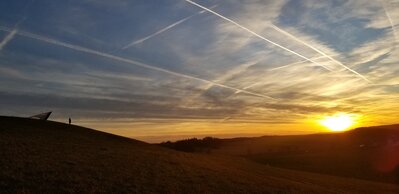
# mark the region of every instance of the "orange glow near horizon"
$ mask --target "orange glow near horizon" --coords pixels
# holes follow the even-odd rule
[[[336,132],[345,131],[355,124],[355,120],[354,116],[349,114],[344,113],[341,113],[330,116],[325,117],[319,121],[319,123],[327,128],[331,131]]]

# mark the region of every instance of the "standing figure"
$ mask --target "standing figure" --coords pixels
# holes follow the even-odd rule
[[[69,118],[69,124],[71,124],[71,118]]]

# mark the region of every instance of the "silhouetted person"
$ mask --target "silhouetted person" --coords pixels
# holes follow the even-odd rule
[[[71,124],[71,118],[69,118],[69,124]]]

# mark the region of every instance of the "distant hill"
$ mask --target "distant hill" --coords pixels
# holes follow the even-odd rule
[[[0,117],[0,193],[77,193],[109,192],[118,193],[399,193],[398,185],[344,178],[276,168],[250,161],[240,157],[180,152],[134,140],[82,127],[54,122],[11,117]]]
[[[262,164],[291,169],[300,170],[332,175],[394,183],[399,183],[399,125],[388,125],[384,126],[366,127],[340,133],[302,135],[278,136],[268,136],[249,138],[217,139],[212,139],[212,146],[204,141],[198,140],[194,141],[190,140],[185,140],[174,143],[162,144],[162,145],[179,150],[188,151],[186,150],[204,151],[218,155],[223,155],[240,156]],[[185,148],[184,142],[192,142],[187,144],[190,149]]]

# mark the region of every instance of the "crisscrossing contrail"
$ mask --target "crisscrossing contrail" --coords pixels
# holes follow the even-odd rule
[[[190,0],[184,0],[187,2],[194,5],[215,15],[229,22],[246,31],[259,38],[280,48],[293,54],[306,60],[321,66],[330,71],[332,71],[331,69],[313,60],[298,53],[279,44],[269,39],[268,39],[261,35],[234,21],[208,8]],[[271,27],[284,34],[298,41],[319,53],[328,58],[334,62],[345,68],[347,70],[351,72],[370,83],[372,82],[369,80],[364,76],[352,69],[338,61],[316,48],[312,46],[297,38],[274,25],[271,25]]]
[[[317,52],[322,55],[326,57],[335,63],[341,66],[347,70],[353,73],[359,77],[370,83],[372,82],[369,80],[364,76],[352,69],[338,61],[329,55],[328,55],[315,47],[301,40],[293,35],[282,29],[273,24],[271,24],[270,27],[271,27],[277,31],[299,42]]]
[[[330,71],[332,71],[331,69],[326,66],[315,61],[290,49],[283,46],[273,41],[268,39],[261,35],[236,22],[212,10],[208,8],[190,0],[184,0],[187,2],[196,6],[213,14],[224,20],[229,22],[244,30],[257,37],[269,43],[295,55],[301,58],[306,60],[323,67],[324,68]]]

